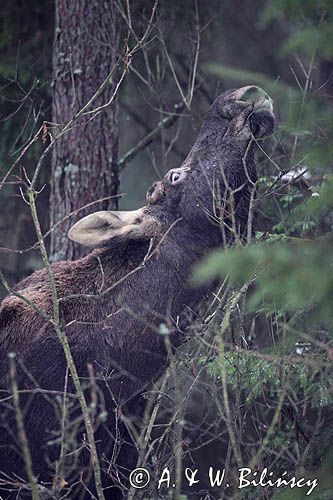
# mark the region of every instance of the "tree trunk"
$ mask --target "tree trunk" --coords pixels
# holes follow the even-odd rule
[[[62,135],[57,141],[53,149],[50,209],[51,213],[51,260],[76,259],[87,252],[71,242],[67,237],[68,228],[77,220],[92,211],[117,208],[117,197],[95,204],[64,220],[70,213],[97,199],[117,194],[119,182],[117,165],[118,143],[117,99],[108,105],[95,116],[90,113],[81,115],[74,123],[70,131]],[[56,0],[55,34],[53,58],[54,79],[53,84],[53,122],[61,128],[90,100],[115,65],[119,50],[118,43],[116,0]],[[109,82],[88,109],[90,111],[108,102],[115,91],[116,78],[114,73]]]

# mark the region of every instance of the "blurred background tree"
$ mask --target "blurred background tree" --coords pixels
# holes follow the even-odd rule
[[[273,97],[278,124],[273,140],[262,149],[258,162],[257,232],[255,245],[216,252],[195,273],[195,281],[218,275],[223,279],[218,309],[205,311],[205,320],[193,324],[192,340],[177,353],[166,390],[167,402],[161,405],[159,438],[166,430],[163,425],[177,409],[181,418],[172,422],[169,445],[157,440],[153,449],[156,476],[175,451],[175,435],[181,446],[184,464],[205,470],[208,465],[229,469],[233,475],[239,453],[245,465],[273,470],[276,477],[285,470],[303,477],[318,476],[319,485],[310,496],[314,499],[333,499],[332,468],[332,298],[333,294],[332,261],[332,198],[333,3],[329,0],[258,0],[249,3],[243,0],[200,2],[160,1],[150,24],[154,3],[138,0],[128,9],[128,2],[115,1],[119,45],[117,49],[119,69],[107,92],[111,92],[126,66],[126,73],[118,92],[119,120],[113,123],[114,102],[104,125],[103,143],[116,144],[119,134],[119,154],[104,160],[103,170],[120,173],[119,206],[124,209],[142,207],[147,187],[170,168],[179,166],[189,150],[208,107],[216,96],[227,88],[258,83]],[[0,246],[11,249],[0,254],[0,266],[12,284],[41,265],[37,249],[18,253],[36,243],[29,210],[20,196],[19,184],[33,172],[53,130],[49,125],[33,140],[44,122],[51,122],[52,61],[55,12],[53,2],[5,0],[0,13],[0,91],[1,114]],[[53,196],[50,207],[51,163],[48,156],[41,170],[37,203],[44,232],[48,231],[51,211],[54,222],[67,215],[66,210],[77,209],[81,185],[75,185],[78,200],[64,209]],[[191,498],[231,498],[238,492],[224,491],[223,487],[211,488],[202,476],[201,493],[184,485],[183,494]],[[305,498],[304,490],[287,490],[281,493],[268,489],[251,488],[241,498]],[[102,196],[92,189],[81,205]],[[146,31],[148,25],[149,37],[126,59]],[[53,247],[53,255],[59,256],[65,242]],[[95,30],[90,43],[103,45]],[[63,58],[71,57],[71,47],[65,43]],[[89,163],[89,177],[99,176]],[[73,161],[61,163],[62,172]],[[156,485],[152,485],[151,498],[156,496]],[[115,183],[106,196],[115,194]],[[109,137],[105,129],[107,123],[111,124]],[[70,168],[65,181],[71,182]],[[105,178],[105,188],[112,181]]]
[[[118,191],[119,181],[117,161],[118,157],[118,105],[116,91],[117,71],[121,54],[119,54],[118,11],[114,0],[102,2],[95,0],[73,2],[69,1],[56,2],[55,23],[55,32],[53,48],[53,94],[52,133],[54,138],[60,133],[52,149],[51,195],[50,202],[50,222],[52,227],[50,249],[52,260],[74,259],[81,255],[82,250],[66,237],[68,231],[74,219],[69,220],[68,215],[99,199],[104,199],[93,206],[95,210],[117,209],[118,203]],[[89,208],[81,211],[77,214],[80,218],[89,212]],[[96,93],[100,92],[89,107],[88,103]],[[65,133],[59,132],[66,126],[70,129]]]

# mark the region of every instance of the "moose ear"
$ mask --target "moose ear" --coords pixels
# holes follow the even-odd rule
[[[130,240],[148,240],[159,232],[160,224],[156,218],[146,213],[146,209],[142,208],[134,211],[100,211],[89,215],[76,222],[69,231],[68,236],[71,240],[82,245],[93,247],[98,247],[123,241]]]

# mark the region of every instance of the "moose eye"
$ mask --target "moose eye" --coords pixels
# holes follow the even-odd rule
[[[183,166],[175,169],[171,169],[166,175],[164,181],[172,185],[176,185],[184,181],[184,180],[187,176],[189,171],[190,171],[190,167],[187,167]]]
[[[170,175],[170,181],[173,185],[175,183],[180,179],[181,175],[179,172],[172,172]]]
[[[171,185],[175,185],[183,181],[187,176],[189,169],[188,167],[184,168],[185,167],[181,167],[181,168],[173,170],[170,171],[168,175],[168,179]]]

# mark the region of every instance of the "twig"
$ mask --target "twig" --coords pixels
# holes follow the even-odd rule
[[[185,106],[184,103],[179,103],[174,106],[174,113],[160,120],[157,126],[143,138],[120,159],[118,163],[119,169],[121,171],[123,170],[127,163],[131,161],[136,155],[150,144],[157,137],[159,133],[162,129],[166,129],[172,126],[181,114]]]
[[[33,472],[32,461],[27,436],[25,431],[22,411],[20,405],[17,381],[16,377],[16,373],[15,354],[11,353],[9,355],[9,372],[11,381],[16,420],[18,433],[18,437],[21,445],[25,467],[26,472],[31,488],[32,496],[32,500],[39,500],[40,496],[38,490],[38,486],[36,478]]]

